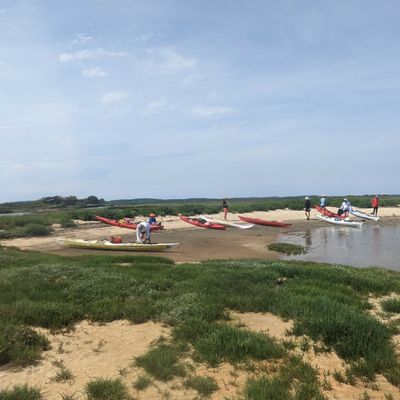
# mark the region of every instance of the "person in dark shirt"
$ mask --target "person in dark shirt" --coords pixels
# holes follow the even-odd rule
[[[229,204],[226,198],[224,200],[223,198],[222,204],[224,216],[224,219],[227,220],[227,216],[228,212]]]
[[[304,206],[304,212],[305,210],[306,219],[309,220],[310,218],[311,206],[311,202],[308,196],[305,197]]]

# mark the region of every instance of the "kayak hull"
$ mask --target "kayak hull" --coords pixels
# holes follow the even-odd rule
[[[226,228],[225,226],[218,224],[210,223],[206,224],[189,217],[181,215],[179,215],[179,218],[184,221],[195,226],[201,227],[204,228],[220,230],[225,230]]]
[[[345,226],[361,228],[364,222],[348,221],[342,219],[330,217],[321,214],[317,214],[317,218],[318,218],[323,221],[326,222],[337,225],[341,226]]]
[[[366,214],[362,212],[359,210],[351,210],[350,213],[355,216],[364,219],[371,220],[377,222],[379,219],[379,217],[375,217],[371,215]]]
[[[134,251],[147,252],[162,251],[177,247],[180,243],[156,243],[152,244],[132,243],[113,243],[107,240],[94,240],[72,239],[64,239],[60,241],[64,247],[82,249],[101,250],[124,251]]]
[[[121,223],[118,221],[99,216],[95,216],[96,219],[101,222],[110,225],[128,229],[136,230],[138,224],[136,223]],[[152,225],[151,227],[151,231],[156,231],[164,229],[162,226],[158,225]]]
[[[267,226],[278,227],[288,227],[292,225],[290,224],[289,224],[277,221],[270,221],[257,218],[253,218],[249,217],[239,216],[239,218],[243,221],[248,222],[254,224]]]
[[[242,229],[248,229],[254,226],[254,224],[239,224],[231,222],[224,220],[217,219],[202,215],[201,217],[211,223],[216,224],[222,225],[228,227],[232,227]]]
[[[325,216],[335,218],[344,219],[345,217],[338,214],[334,213],[331,211],[325,208],[319,207],[321,206],[316,205],[315,208],[318,212]]]

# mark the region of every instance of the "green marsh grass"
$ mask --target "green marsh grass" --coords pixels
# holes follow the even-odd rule
[[[152,348],[145,354],[135,359],[135,365],[144,369],[148,374],[161,381],[167,381],[177,376],[182,377],[186,376],[186,370],[184,365],[179,360],[180,352],[175,346],[166,343],[162,343],[157,346]]]
[[[10,363],[24,365],[34,362],[48,346],[46,339],[32,330],[30,326],[40,326],[55,330],[72,326],[78,321],[85,319],[102,322],[126,319],[138,323],[151,320],[167,323],[172,326],[175,340],[171,353],[177,356],[183,351],[176,345],[192,344],[194,356],[214,366],[223,361],[234,362],[280,358],[286,353],[283,347],[265,336],[226,324],[229,310],[244,312],[269,312],[294,322],[294,333],[307,336],[335,351],[351,365],[351,371],[354,376],[372,379],[376,373],[383,373],[393,384],[400,385],[400,369],[391,340],[394,331],[369,315],[368,297],[400,292],[400,273],[377,268],[359,269],[348,267],[302,262],[254,260],[209,261],[194,266],[190,264],[174,265],[172,261],[161,257],[109,255],[99,256],[63,257],[0,247],[0,364]],[[277,277],[286,277],[285,285],[276,285]],[[128,262],[132,265],[129,269],[118,264]]]
[[[120,379],[112,379],[96,378],[87,383],[85,387],[85,391],[87,395],[87,400],[131,400],[127,387],[122,383]]]
[[[382,307],[382,308],[385,312],[394,313],[400,313],[400,299],[389,299],[387,300],[386,300],[381,303]]]
[[[244,392],[244,398],[247,400],[262,400],[266,399],[271,400],[324,400],[325,398],[320,391],[319,387],[319,383],[316,372],[310,365],[303,362],[298,358],[292,356],[279,371],[275,376],[264,376],[248,379]]]
[[[307,251],[305,247],[304,246],[288,243],[275,243],[268,245],[268,249],[274,251],[286,254],[287,255],[292,255],[305,254]]]
[[[193,389],[197,391],[201,397],[210,397],[213,393],[219,389],[219,387],[215,380],[211,377],[207,376],[194,376],[187,378],[184,382],[185,387]]]
[[[142,374],[137,377],[137,378],[132,384],[132,386],[135,390],[140,391],[147,389],[152,383],[152,381],[150,377],[144,374]]]
[[[0,400],[42,400],[43,398],[41,392],[38,388],[34,387],[30,387],[26,385],[17,385],[10,389],[6,389],[2,390],[0,388]]]

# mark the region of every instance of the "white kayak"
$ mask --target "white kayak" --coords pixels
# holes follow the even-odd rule
[[[179,243],[152,243],[148,244],[136,243],[114,243],[110,241],[106,240],[94,240],[72,239],[61,239],[60,242],[63,246],[70,248],[87,249],[103,250],[126,251],[161,251],[169,249],[175,247],[179,245]]]
[[[344,226],[348,226],[361,228],[363,224],[363,222],[350,221],[348,220],[332,217],[330,217],[320,214],[316,214],[316,215],[320,220],[333,224]]]
[[[248,229],[254,226],[254,224],[245,224],[235,223],[220,219],[212,218],[210,216],[204,215],[199,216],[208,222],[215,224],[242,229]]]
[[[369,215],[359,210],[354,210],[354,209],[350,211],[351,214],[355,216],[363,219],[372,220],[376,222],[379,220],[379,217],[374,217],[376,216]]]

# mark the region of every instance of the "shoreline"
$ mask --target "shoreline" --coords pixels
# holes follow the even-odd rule
[[[289,210],[259,211],[237,214],[228,214],[228,222],[244,223],[239,219],[239,215],[270,220],[276,220],[293,224],[288,228],[279,228],[256,225],[250,229],[244,230],[233,228],[228,228],[224,231],[220,231],[196,227],[183,221],[177,216],[158,217],[158,221],[165,225],[165,230],[152,234],[152,242],[176,242],[181,244],[177,249],[162,252],[116,252],[101,250],[70,249],[62,247],[57,240],[61,238],[96,239],[104,239],[113,236],[121,236],[125,242],[136,241],[136,231],[104,224],[97,221],[76,221],[76,228],[63,228],[58,225],[54,225],[52,235],[42,237],[30,237],[2,240],[0,245],[17,247],[23,250],[31,250],[66,256],[75,256],[91,254],[106,254],[153,255],[167,257],[178,263],[189,262],[198,262],[208,260],[235,259],[258,259],[262,258],[281,259],[280,253],[268,250],[267,245],[275,243],[279,234],[326,226],[324,222],[318,220],[315,216],[316,212],[313,208],[310,221],[305,220],[304,210]],[[379,213],[381,218],[377,224],[384,225],[397,223],[400,217],[400,208],[381,208]],[[222,213],[209,215],[214,218],[221,218]],[[370,212],[370,209],[359,209],[365,212]],[[357,220],[352,215],[351,220]]]

